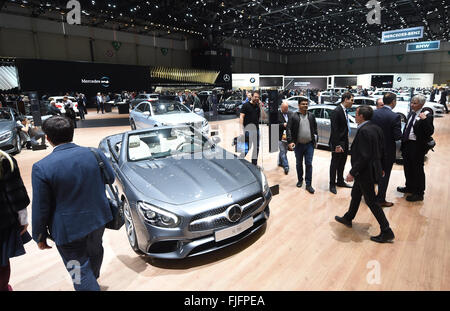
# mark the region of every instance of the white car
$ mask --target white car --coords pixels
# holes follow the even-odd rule
[[[63,101],[64,97],[65,96],[53,96],[48,98],[51,104],[51,102],[55,101],[56,104],[55,104],[57,108],[61,111],[62,114],[65,114],[66,111],[65,110]],[[77,116],[78,115],[79,115],[78,105],[77,100],[73,97],[68,96],[68,100],[72,101],[72,102],[74,106],[73,108]]]
[[[176,101],[161,101],[150,102],[146,101],[139,104],[130,112],[130,124],[132,130],[141,129],[164,126],[181,125],[187,124],[193,126],[204,134],[209,135],[210,126],[206,119],[193,112],[184,105]]]
[[[294,96],[287,99],[283,100],[283,102],[287,102],[289,106],[293,107],[298,109],[298,102],[300,98],[303,99],[308,99],[304,96]],[[309,100],[309,106],[313,105],[317,105],[317,103],[311,100]]]
[[[444,113],[444,108],[442,104],[427,101],[425,104],[423,109],[427,110],[433,113],[433,116],[442,117]],[[397,105],[398,105],[406,107],[406,110],[408,110],[410,105],[411,99],[409,95],[407,96],[397,96]]]

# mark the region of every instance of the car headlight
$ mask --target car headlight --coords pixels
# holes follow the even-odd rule
[[[138,202],[138,209],[147,222],[153,225],[158,227],[169,228],[173,228],[177,226],[180,222],[180,218],[176,215],[156,207],[147,203],[142,202]]]
[[[12,131],[6,131],[8,132],[4,132],[0,134],[0,141],[2,141],[7,140],[11,138],[13,133]]]
[[[262,172],[264,171],[260,171],[261,175],[262,189],[263,194],[266,194],[269,190],[270,189],[268,184],[267,179],[264,173]]]

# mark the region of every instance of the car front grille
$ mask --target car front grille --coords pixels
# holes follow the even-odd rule
[[[264,202],[264,200],[261,194],[256,194],[252,196],[235,203],[217,208],[194,216],[191,220],[189,227],[189,231],[193,232],[219,229],[233,224],[235,224],[228,220],[225,214],[227,209],[232,205],[237,204],[241,206],[242,210],[242,214],[241,219],[245,219],[259,209]]]

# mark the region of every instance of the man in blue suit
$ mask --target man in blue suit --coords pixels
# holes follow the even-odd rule
[[[393,112],[393,110],[396,106],[396,95],[392,93],[385,93],[383,100],[384,106],[374,112],[372,122],[379,126],[382,130],[384,135],[384,141],[386,153],[385,166],[385,175],[381,179],[378,185],[378,193],[376,199],[377,203],[382,207],[391,207],[395,204],[386,201],[386,194],[392,169],[396,158],[396,141],[401,140],[402,136],[401,123],[401,116]]]
[[[33,237],[41,250],[49,249],[47,238],[53,239],[69,273],[74,277],[73,281],[75,290],[100,290],[97,280],[99,276],[103,257],[102,237],[107,223],[113,218],[105,192],[105,184],[95,155],[87,148],[81,147],[72,143],[74,132],[73,122],[63,117],[55,116],[44,122],[43,129],[50,144],[55,147],[53,153],[33,165],[32,174],[33,199],[32,206],[32,229]],[[109,177],[108,183],[114,182],[114,172],[102,152],[98,152],[106,166]]]

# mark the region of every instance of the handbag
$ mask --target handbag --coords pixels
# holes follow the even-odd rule
[[[112,213],[113,219],[104,226],[108,229],[115,230],[119,230],[124,224],[124,219],[122,202],[119,198],[118,194],[111,183],[105,182],[110,179],[107,171],[105,168],[105,164],[97,152],[95,148],[89,148],[94,154],[96,158],[101,171],[103,182],[107,184],[109,189],[107,189],[110,195],[114,199],[108,198],[110,208]]]

